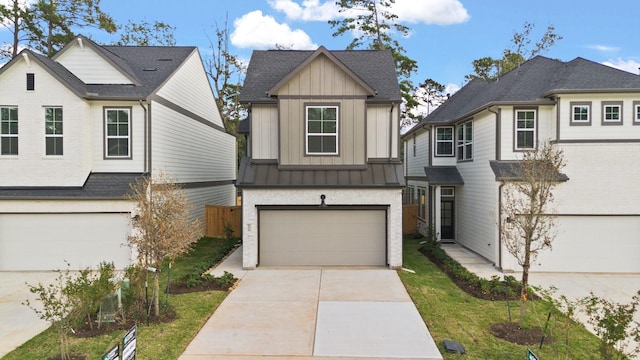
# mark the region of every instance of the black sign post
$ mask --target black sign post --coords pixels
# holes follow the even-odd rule
[[[136,357],[136,344],[137,326],[134,325],[125,335],[123,338],[122,359],[125,360],[134,360]]]

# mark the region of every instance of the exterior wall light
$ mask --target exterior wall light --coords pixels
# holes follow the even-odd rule
[[[320,207],[327,207],[327,206],[325,202],[326,196],[323,194],[320,196],[321,202],[319,206]]]

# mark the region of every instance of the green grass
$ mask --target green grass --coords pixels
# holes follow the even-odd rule
[[[599,340],[581,325],[573,323],[560,314],[553,314],[549,327],[556,340],[553,344],[545,345],[540,349],[535,345],[516,345],[494,337],[488,330],[491,324],[509,321],[507,301],[488,301],[475,298],[462,291],[437,267],[418,251],[420,240],[405,238],[404,245],[404,267],[413,270],[417,273],[400,272],[400,277],[417,307],[445,359],[491,359],[495,360],[506,359],[524,359],[528,347],[541,359],[599,359],[598,348]],[[537,326],[544,327],[549,307],[543,300],[529,302],[526,322],[528,326]],[[441,343],[445,339],[456,341],[462,344],[467,352],[464,356],[446,353]],[[511,303],[512,318],[517,321],[519,313],[519,302]],[[565,336],[567,327],[570,335]],[[568,347],[565,341],[568,337]],[[568,348],[568,356],[565,356]]]
[[[137,359],[177,359],[200,329],[227,295],[225,291],[208,291],[169,296],[169,301],[177,313],[177,317],[173,322],[162,324],[138,324],[137,345]],[[229,244],[236,242],[223,239],[202,238],[196,245],[194,250],[176,261],[172,268],[172,277],[187,273],[191,265],[216,258],[220,259],[230,248]],[[43,360],[60,354],[58,337],[53,329],[49,328],[2,358],[3,360],[24,359]],[[107,350],[121,342],[126,331],[115,331],[106,335],[86,339],[69,337],[70,353],[77,355],[85,355],[87,359],[100,359]],[[166,269],[162,269],[161,278],[166,282]],[[165,301],[163,296],[160,301]]]

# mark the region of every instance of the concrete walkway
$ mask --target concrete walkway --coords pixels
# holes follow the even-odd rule
[[[237,288],[230,293],[185,351],[179,360],[230,359],[351,359],[443,359],[428,330],[395,271],[382,268],[355,269],[260,269],[247,272],[229,265],[234,259],[233,255],[220,266],[242,278]],[[223,270],[217,268],[213,274],[220,275]]]

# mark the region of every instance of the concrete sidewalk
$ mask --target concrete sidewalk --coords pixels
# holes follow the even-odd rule
[[[230,359],[347,359],[351,358],[366,359],[443,359],[428,330],[395,271],[382,268],[355,269],[261,269],[244,272],[238,266],[235,270],[228,264],[235,259],[231,256],[224,265],[226,270],[242,277],[238,287],[231,292],[187,348],[179,360]],[[223,271],[216,268],[215,276]]]

